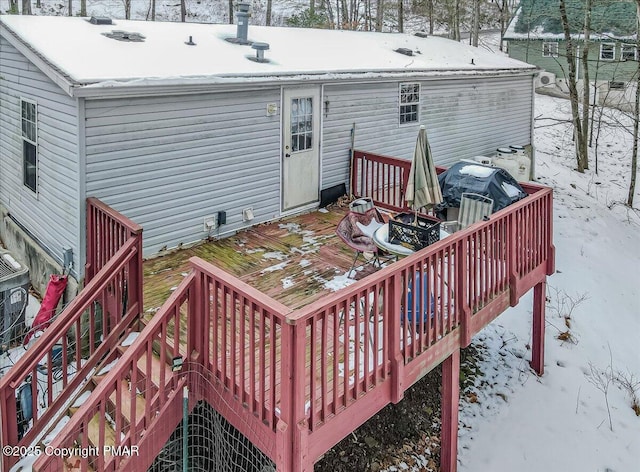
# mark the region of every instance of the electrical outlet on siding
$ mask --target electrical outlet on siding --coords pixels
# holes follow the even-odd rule
[[[204,217],[203,230],[208,233],[216,229],[218,225],[217,220],[217,215],[210,215],[212,216],[208,216]]]
[[[248,207],[250,208],[243,209],[242,214],[243,218],[243,222],[245,222],[253,220],[254,218],[253,208],[252,207]]]

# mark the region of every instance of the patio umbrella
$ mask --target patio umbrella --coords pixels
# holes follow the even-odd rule
[[[423,207],[431,207],[442,202],[442,195],[431,153],[424,124],[420,128],[408,180],[407,188],[405,194],[405,199],[412,209],[415,211],[417,220],[417,210]]]

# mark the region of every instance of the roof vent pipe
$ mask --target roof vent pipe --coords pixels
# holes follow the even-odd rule
[[[236,15],[237,17],[237,42],[241,44],[248,44],[248,24],[250,16],[251,16],[249,12],[250,5],[249,3],[239,2],[237,5],[238,10]]]

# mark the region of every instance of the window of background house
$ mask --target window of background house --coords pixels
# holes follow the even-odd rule
[[[543,45],[543,57],[558,57],[558,42],[544,42]]]
[[[626,61],[633,61],[637,60],[637,50],[635,45],[633,44],[622,44],[621,47],[621,60]]]
[[[420,87],[421,85],[416,83],[414,84],[400,84],[400,99],[399,116],[400,124],[404,124],[418,122],[419,118]]]
[[[33,192],[37,192],[37,104],[33,102],[22,99],[20,100],[21,108],[21,123],[23,150],[23,184]]]
[[[625,88],[625,82],[617,81],[610,81],[609,84],[609,89],[622,90],[626,89]]]
[[[614,60],[615,58],[615,43],[602,43],[600,47],[600,59],[603,60]]]

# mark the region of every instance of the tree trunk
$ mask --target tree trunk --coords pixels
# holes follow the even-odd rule
[[[80,16],[85,17],[87,16],[86,4],[86,0],[81,0],[80,5]]]
[[[271,26],[272,16],[272,0],[267,0],[266,11],[266,20],[265,22],[266,26]],[[310,5],[309,11],[311,17],[314,13],[314,0],[311,0]]]
[[[636,93],[635,98],[634,121],[633,137],[634,141],[632,153],[629,192],[627,200],[627,206],[633,207],[634,201],[638,159],[639,120],[640,112],[640,60],[636,63],[638,64],[636,74]],[[637,0],[637,32],[636,47],[640,49],[640,0]]]
[[[428,9],[429,21],[429,34],[433,36],[434,28],[434,0],[428,0],[427,5]]]
[[[309,12],[310,16],[313,16],[315,13],[315,0],[310,0],[309,7]]]
[[[233,11],[234,5],[233,0],[229,0],[228,7],[229,5],[229,24],[233,24],[234,22],[234,18]]]
[[[23,0],[22,3],[22,15],[32,15],[31,0]]]
[[[583,139],[582,127],[579,110],[579,99],[577,87],[576,55],[567,16],[565,0],[560,0],[560,10],[562,23],[566,44],[566,54],[569,72],[569,79],[567,83],[569,90],[572,113],[572,119],[574,127],[574,131],[576,150],[577,171],[584,173],[583,162],[579,153],[582,148],[581,140]]]
[[[129,20],[131,16],[131,0],[124,0],[125,14],[125,19]]]
[[[459,42],[461,38],[460,25],[460,0],[454,0],[454,8],[453,31],[453,39]]]
[[[398,31],[401,33],[405,32],[404,31],[404,0],[398,0]]]
[[[503,51],[504,42],[503,38],[506,31],[509,20],[509,13],[508,4],[507,0],[502,0],[500,11],[500,43],[499,47],[500,51]]]
[[[477,48],[479,39],[479,30],[480,4],[480,0],[474,0],[473,9],[473,18],[471,38],[472,38],[472,45]]]
[[[581,148],[579,153],[579,157],[581,161],[579,165],[583,170],[589,168],[588,159],[588,145],[589,125],[590,91],[589,63],[588,59],[589,55],[589,48],[591,28],[591,20],[592,0],[586,0],[585,5],[584,38],[584,45],[582,51],[583,90],[582,117],[582,137],[580,141]]]
[[[151,0],[151,20],[154,21],[155,21],[156,17],[156,0]]]
[[[73,16],[73,5],[72,0],[69,0],[68,3],[68,16]],[[23,7],[24,5],[24,0],[23,1]]]
[[[383,0],[376,0],[376,26],[375,30],[378,32],[382,32],[383,16]]]

